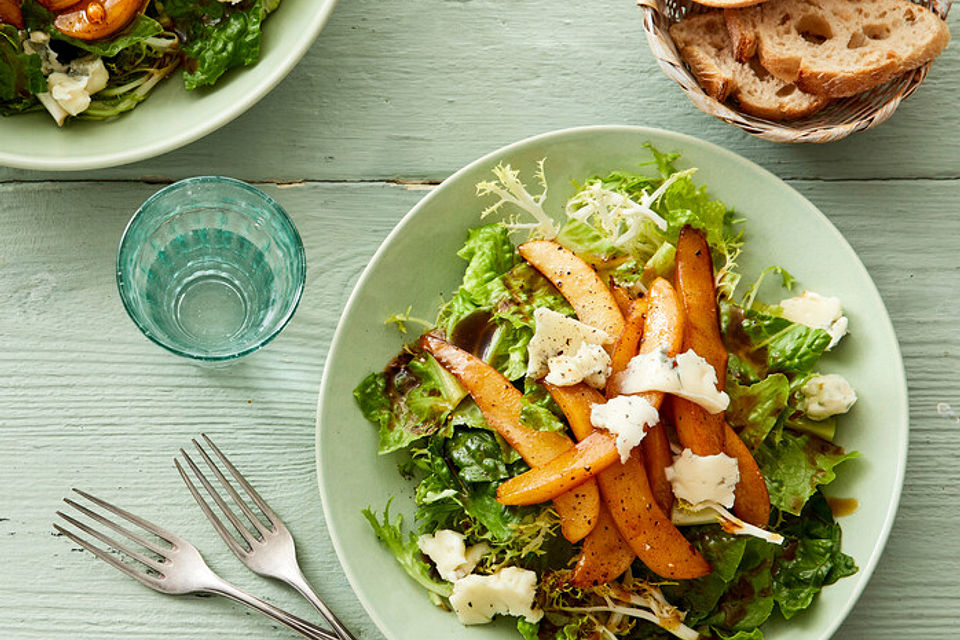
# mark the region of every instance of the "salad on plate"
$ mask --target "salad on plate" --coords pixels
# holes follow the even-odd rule
[[[783,265],[769,267],[749,287],[742,283],[737,258],[749,248],[748,225],[693,180],[694,169],[677,171],[676,156],[647,147],[654,159],[640,169],[585,177],[561,212],[547,212],[545,162],[536,167],[537,195],[521,181],[519,170],[501,164],[476,188],[489,213],[507,214],[505,220],[472,229],[458,254],[466,263],[461,285],[429,321],[411,317],[409,310],[390,319],[408,338],[416,325],[424,330],[381,370],[369,374],[353,391],[360,409],[379,431],[379,455],[397,455],[399,475],[414,486],[415,522],[409,526],[387,506],[363,511],[375,534],[429,598],[467,625],[486,624],[497,616],[515,616],[518,634],[526,640],[685,638],[763,639],[763,624],[773,615],[789,620],[811,606],[822,588],[858,571],[855,561],[841,550],[841,531],[822,489],[836,478],[836,465],[858,455],[835,444],[842,416],[854,406],[857,395],[847,380],[830,371],[830,352],[841,347],[848,325],[840,300],[811,291],[789,294],[774,304],[759,301],[763,279],[777,277],[787,291],[796,285]]]
[[[69,119],[103,120],[128,111],[140,104],[157,84],[180,67],[186,91],[215,84],[230,68],[254,64],[259,57],[262,22],[280,4],[277,0],[0,0],[0,114],[9,115],[46,110],[61,127]]]

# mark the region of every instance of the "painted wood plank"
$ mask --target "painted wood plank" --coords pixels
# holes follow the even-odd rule
[[[697,110],[657,66],[647,46],[639,10],[631,0],[559,3],[548,0],[475,0],[468,2],[432,0],[414,5],[403,0],[342,0],[326,30],[298,68],[263,102],[228,127],[185,149],[127,167],[69,175],[70,179],[177,177],[199,174],[227,174],[247,179],[355,180],[409,178],[440,180],[478,156],[519,139],[563,127],[598,124],[636,124],[670,129],[704,138],[739,152],[785,178],[840,178],[960,177],[960,160],[954,148],[960,120],[954,97],[960,93],[960,50],[955,45],[945,52],[920,90],[884,126],[826,146],[780,145],[758,140]],[[53,175],[0,169],[0,180],[35,179]]]
[[[138,334],[116,297],[113,269],[115,247],[129,213],[157,187],[130,183],[0,185],[0,445],[0,558],[5,559],[0,581],[0,625],[7,637],[30,640],[123,638],[149,640],[178,637],[235,638],[292,637],[254,614],[242,614],[232,604],[214,599],[173,599],[149,592],[51,534],[52,513],[72,485],[89,489],[158,521],[200,545],[218,572],[300,614],[311,615],[310,608],[289,592],[247,573],[223,547],[178,480],[170,458],[201,430],[215,437],[285,519],[299,541],[306,571],[333,607],[364,638],[380,638],[349,589],[327,538],[316,489],[312,447],[315,399],[325,354],[338,316],[360,271],[393,224],[424,194],[391,184],[307,184],[292,188],[267,188],[291,212],[304,237],[310,266],[304,302],[288,329],[262,353],[229,369],[196,368],[162,352]],[[903,351],[911,394],[911,450],[902,507],[879,570],[838,637],[895,640],[919,632],[928,640],[954,639],[957,610],[953,595],[960,591],[960,505],[954,488],[960,481],[959,423],[937,413],[937,403],[950,402],[960,410],[960,343],[952,300],[960,282],[954,247],[960,224],[952,209],[960,194],[960,181],[910,180],[872,183],[800,181],[793,184],[822,208],[853,244],[875,279],[893,318]],[[907,594],[911,615],[903,615]]]

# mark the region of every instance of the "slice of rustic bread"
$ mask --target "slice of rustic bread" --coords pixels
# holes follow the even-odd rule
[[[737,101],[744,112],[773,120],[794,119],[810,115],[822,109],[830,99],[803,93],[793,84],[783,82],[769,73],[753,59],[744,64],[735,60],[731,41],[725,28],[722,12],[712,11],[686,17],[682,21],[671,26],[670,34],[681,55],[706,93],[711,97],[721,102],[732,96]]]
[[[729,37],[725,29],[721,12],[713,11],[689,16],[670,27],[669,32],[681,55],[706,93],[711,97],[721,102],[727,99],[734,85],[735,69],[738,63],[733,59]]]
[[[744,61],[756,54],[764,68],[783,81],[795,83],[802,91],[834,98],[850,96],[880,85],[905,72],[916,68],[934,59],[946,46],[949,40],[949,31],[943,20],[931,11],[908,0],[770,0],[763,4],[748,8],[725,11],[725,18],[737,60]]]
[[[756,5],[768,0],[696,0],[697,4],[713,8],[724,9],[732,9],[748,7]]]

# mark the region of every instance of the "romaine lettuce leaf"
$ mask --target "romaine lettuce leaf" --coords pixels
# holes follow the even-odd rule
[[[448,417],[466,396],[466,389],[429,354],[421,353],[413,357],[409,355],[399,357],[392,363],[387,372],[379,372],[368,375],[354,390],[354,396],[365,417],[378,426],[380,440],[379,453],[384,454],[405,448],[418,439],[436,432],[446,426]]]
[[[841,530],[834,520],[829,506],[821,493],[817,493],[810,499],[800,518],[787,516],[780,530],[788,538],[782,549],[778,550],[774,569],[773,596],[784,617],[789,619],[809,606],[821,588],[857,572],[858,568],[854,560],[841,551]]]
[[[17,29],[10,25],[0,25],[0,110],[11,113],[26,110],[36,103],[34,95],[47,90],[47,84],[41,70],[41,63],[38,56],[25,54],[21,48]]]
[[[740,436],[751,450],[756,450],[774,427],[786,408],[791,385],[784,374],[773,374],[759,382],[748,386],[739,384],[735,379],[727,379],[726,391],[730,397],[730,403],[726,411],[726,418],[731,425],[737,428]]]
[[[184,74],[184,81],[187,91],[213,84],[229,69],[255,63],[259,57],[261,38],[261,23],[267,12],[263,0],[242,0],[237,4],[223,3],[216,0],[164,0],[161,7],[172,20],[176,31],[184,35],[183,50],[187,58]]]
[[[767,365],[769,371],[802,374],[810,373],[830,343],[831,337],[826,331],[791,322],[784,318],[753,310],[744,310],[742,329],[752,341],[755,350],[765,352]]]
[[[835,479],[835,467],[842,462],[859,456],[858,452],[845,452],[842,448],[808,434],[794,434],[785,429],[778,443],[767,441],[755,451],[755,456],[768,487],[771,503],[775,507],[790,514],[799,515],[807,501],[816,491],[818,487],[828,484]]]
[[[488,303],[489,294],[484,287],[488,283],[509,271],[517,263],[517,253],[509,237],[508,231],[503,225],[489,224],[469,230],[467,241],[456,254],[468,262],[461,285],[461,290],[465,291],[479,307]]]
[[[491,432],[482,430],[466,429],[457,429],[446,445],[451,461],[457,466],[459,475],[465,482],[495,482],[509,477],[506,465],[502,457],[499,445]]]
[[[562,411],[544,387],[531,379],[525,377],[523,401],[520,418],[521,425],[539,431],[563,431],[565,427]]]
[[[732,535],[714,526],[702,526],[685,531],[686,535],[714,569],[712,573],[698,579],[679,582],[675,585],[664,585],[663,590],[668,599],[687,611],[686,623],[691,626],[720,628],[726,631],[751,630],[763,623],[772,612],[774,603],[770,590],[773,545],[758,539]]]
[[[431,532],[441,528],[451,528],[464,532],[473,522],[481,524],[494,541],[507,542],[515,533],[515,529],[535,508],[503,506],[496,501],[496,489],[504,478],[515,476],[528,468],[523,462],[505,463],[500,447],[491,432],[457,428],[451,438],[432,438],[424,449],[414,449],[414,463],[426,474],[415,490],[416,516],[422,531]],[[487,481],[484,477],[495,479]]]

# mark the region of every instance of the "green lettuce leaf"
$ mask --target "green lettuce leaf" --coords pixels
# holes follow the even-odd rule
[[[738,631],[731,633],[725,633],[720,629],[715,629],[713,630],[720,640],[764,640],[764,634],[759,628],[747,631]]]
[[[752,451],[756,450],[763,442],[787,407],[790,385],[789,380],[782,374],[773,374],[761,381],[748,386],[739,384],[735,379],[727,379],[726,391],[730,397],[730,403],[726,411],[726,417],[730,424],[737,428],[740,436]]]
[[[47,84],[42,72],[39,56],[25,54],[21,48],[17,29],[10,25],[0,25],[0,109],[11,113],[25,110],[37,103],[33,95],[47,90]]]
[[[407,369],[420,383],[405,393],[406,404],[412,413],[423,423],[441,425],[447,417],[459,404],[468,393],[460,384],[456,377],[439,364],[430,354],[423,353],[410,360]]]
[[[407,355],[395,360],[388,371],[370,374],[354,389],[354,396],[365,417],[379,427],[379,453],[384,454],[405,448],[418,439],[436,432],[446,426],[448,417],[457,407],[467,394],[458,381],[428,354],[421,353],[414,357]]]
[[[567,315],[573,315],[573,309],[548,279],[524,262],[509,266],[515,259],[515,250],[508,240],[507,231],[502,225],[487,225],[472,232],[460,254],[468,260],[467,273],[461,286],[451,300],[444,304],[439,313],[437,323],[449,339],[462,348],[477,352],[477,342],[483,342],[483,358],[509,379],[518,380],[525,376],[527,364],[527,346],[534,333],[535,325],[532,314],[536,308],[546,307]],[[496,273],[505,266],[506,272]]]
[[[835,479],[835,467],[842,462],[859,456],[858,452],[846,452],[841,448],[808,434],[794,434],[785,430],[778,443],[768,441],[756,450],[755,456],[768,486],[771,503],[774,507],[794,515],[799,515],[807,501],[816,491],[818,487],[828,484]]]
[[[538,271],[525,262],[519,264],[501,277],[504,294],[489,302],[503,306],[497,310],[498,316],[510,318],[533,327],[533,314],[536,309],[544,307],[566,315],[574,315],[574,309],[555,286]]]
[[[493,482],[509,478],[507,466],[502,457],[500,446],[490,431],[467,429],[457,429],[446,445],[451,460],[457,467],[460,478],[467,482]]]
[[[364,509],[362,513],[373,529],[377,537],[395,557],[400,565],[407,574],[419,584],[430,592],[439,596],[449,597],[452,593],[452,586],[448,583],[434,578],[432,568],[425,562],[417,544],[417,536],[411,532],[404,536],[403,529],[403,517],[398,514],[396,520],[391,522],[389,510],[391,502],[388,502],[384,510],[382,522],[370,508]]]
[[[575,219],[568,219],[560,229],[555,241],[576,254],[582,259],[593,265],[601,265],[626,255],[612,244],[606,236],[592,226]]]
[[[834,521],[829,505],[819,491],[809,501],[800,518],[787,516],[781,530],[788,539],[777,553],[774,571],[773,595],[784,617],[788,619],[810,606],[815,596],[823,587],[857,572],[858,568],[854,560],[841,551],[841,529]]]
[[[521,636],[525,640],[539,640],[539,623],[530,623],[524,617],[519,617],[517,620],[517,629]]]
[[[441,307],[436,323],[449,339],[462,348],[479,353],[478,344],[482,344],[482,357],[510,380],[518,380],[524,376],[527,364],[527,346],[534,333],[533,311],[539,307],[546,307],[568,315],[574,314],[572,308],[548,279],[519,258],[504,226],[499,224],[488,224],[471,231],[464,246],[457,254],[468,262],[462,283],[455,295]]]
[[[509,318],[500,317],[495,320],[497,328],[490,343],[485,357],[487,362],[510,380],[517,380],[525,376],[528,357],[527,348],[535,330],[532,323],[515,322]]]
[[[261,38],[261,23],[267,12],[263,0],[243,0],[237,4],[222,3],[217,0],[165,0],[162,4],[163,10],[172,19],[176,32],[184,34],[183,51],[187,59],[185,64],[184,81],[187,90],[214,84],[228,69],[254,64],[259,57]]]
[[[765,352],[767,366],[770,371],[801,374],[809,373],[814,368],[831,341],[830,335],[824,330],[794,323],[784,318],[752,310],[745,310],[742,329],[752,341],[755,350]]]
[[[776,546],[756,538],[747,538],[742,560],[736,574],[718,603],[715,613],[702,623],[728,631],[752,631],[765,622],[772,613],[774,606],[774,598],[772,594],[772,578],[773,559]]]
[[[365,418],[378,426],[380,439],[379,450],[381,454],[404,448],[421,436],[402,429],[395,421],[391,403],[386,391],[386,373],[376,372],[368,375],[354,390],[353,395]]]
[[[458,426],[468,427],[476,429],[487,429],[489,428],[483,415],[475,401],[467,395],[450,415],[450,424],[455,427]]]
[[[618,250],[633,257],[634,263],[615,264],[610,267],[621,267],[617,284],[625,284],[639,276],[644,284],[649,285],[655,276],[670,274],[673,269],[673,254],[669,248],[660,250],[667,243],[674,247],[682,227],[689,225],[702,230],[711,248],[717,270],[719,293],[725,297],[731,296],[740,278],[736,271],[736,261],[742,246],[742,236],[736,228],[738,221],[733,213],[722,202],[710,199],[705,187],[696,185],[688,173],[675,178],[658,200],[651,204],[651,209],[666,221],[667,229],[660,229],[653,220],[646,219],[638,224],[637,232],[617,246]],[[622,193],[639,203],[645,195],[654,191],[678,172],[673,163],[679,156],[675,154],[665,154],[647,144],[652,155],[659,177],[621,171],[602,176],[593,176],[585,182],[589,185],[599,180],[603,188]],[[603,245],[596,239],[590,238],[583,230],[575,229],[575,233],[569,233],[571,245],[586,246],[594,258],[602,257]],[[605,235],[601,228],[596,228],[601,240]]]
[[[422,532],[432,532],[443,527],[463,531],[478,522],[494,541],[507,541],[515,534],[514,528],[535,509],[503,506],[496,501],[496,489],[503,479],[516,475],[527,469],[524,462],[507,463],[503,458],[499,445],[490,432],[457,428],[451,438],[445,439],[433,437],[425,448],[413,450],[414,462],[426,474],[415,490],[416,516]],[[484,481],[480,478],[500,476],[491,481]]]
[[[746,538],[732,535],[712,526],[685,529],[686,535],[713,568],[713,572],[701,578],[680,582],[675,585],[665,585],[662,590],[670,602],[681,602],[688,613],[687,624],[695,625],[710,615],[715,609],[720,599],[727,590],[729,584],[735,577],[746,547]]]
[[[799,411],[796,411],[788,416],[784,424],[794,430],[799,432],[808,433],[827,441],[832,442],[835,436],[838,421],[836,416],[832,416],[822,421],[816,421],[812,420]]]
[[[497,224],[488,224],[469,231],[467,240],[457,254],[467,262],[461,287],[479,306],[488,302],[489,294],[486,288],[487,284],[509,271],[517,263],[517,253],[509,237],[509,232],[504,226]]]
[[[87,41],[80,40],[63,34],[50,25],[48,32],[52,38],[64,41],[78,48],[105,58],[114,57],[126,48],[131,47],[162,33],[164,30],[160,23],[146,15],[138,14],[134,21],[114,37],[105,40]]]
[[[584,637],[583,633],[588,630],[590,626],[586,617],[581,617],[565,624],[564,626],[557,630],[553,640],[580,640]]]
[[[685,530],[685,534],[713,568],[713,572],[701,578],[663,586],[663,591],[668,600],[687,610],[687,625],[707,626],[728,631],[750,631],[764,622],[773,610],[774,602],[771,592],[771,571],[773,559],[773,546],[759,539],[732,535],[714,526],[704,526]]]
[[[566,426],[563,420],[563,414],[560,408],[549,394],[544,386],[526,377],[524,383],[525,388],[522,403],[520,422],[525,427],[540,431],[555,431],[559,432],[565,430]]]

